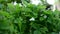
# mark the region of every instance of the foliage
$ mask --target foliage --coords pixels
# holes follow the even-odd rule
[[[56,10],[55,12],[51,11],[52,10],[48,10],[44,9],[47,7],[44,5],[36,5],[38,6],[28,3],[25,2],[25,5],[27,6],[22,5],[24,6],[19,6],[18,4],[16,5],[10,4],[12,3],[7,3],[7,8],[5,8],[3,4],[1,5],[0,6],[3,6],[1,7],[0,8],[0,34],[57,34],[60,30],[60,12]]]

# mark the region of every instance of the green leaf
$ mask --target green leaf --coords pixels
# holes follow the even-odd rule
[[[42,33],[38,30],[36,30],[35,29],[34,34],[40,34]]]

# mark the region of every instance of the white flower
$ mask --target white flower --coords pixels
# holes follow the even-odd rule
[[[40,3],[43,3],[39,0],[31,0],[31,3],[37,5]]]
[[[15,0],[14,5],[16,5],[17,4]]]
[[[31,17],[33,18],[29,19],[29,21],[35,21],[35,18]]]
[[[19,2],[19,6],[22,6],[21,2],[20,4]]]
[[[44,14],[41,14],[42,17]]]
[[[47,18],[46,14],[45,16],[44,14],[44,18]]]

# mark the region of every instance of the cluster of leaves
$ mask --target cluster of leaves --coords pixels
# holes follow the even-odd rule
[[[32,4],[34,4],[26,3],[26,6],[23,5],[23,6],[19,6],[18,4],[14,6],[13,4],[9,3],[7,5],[8,5],[7,8],[4,8],[4,5],[2,5],[2,7],[0,7],[0,34],[57,34],[56,32],[59,32],[60,31],[60,14],[59,14],[60,12],[56,10],[54,13],[53,11],[50,10],[46,10],[46,6],[45,5],[37,5],[37,6]],[[1,5],[0,6],[1,6]]]
[[[22,1],[27,1],[29,4],[30,0],[0,0],[0,3],[6,3],[4,2],[10,3],[16,1],[18,3],[22,3]]]

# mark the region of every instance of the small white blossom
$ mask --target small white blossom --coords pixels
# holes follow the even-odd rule
[[[35,18],[31,17],[33,18],[29,19],[31,21],[35,21]]]
[[[19,6],[22,6],[21,2],[20,4],[19,2]]]
[[[31,3],[37,5],[41,3],[43,3],[39,0],[31,0]]]
[[[15,0],[14,5],[16,5],[17,4]]]
[[[43,14],[40,15],[43,16]]]
[[[46,14],[45,16],[44,14],[44,18],[47,18]]]

